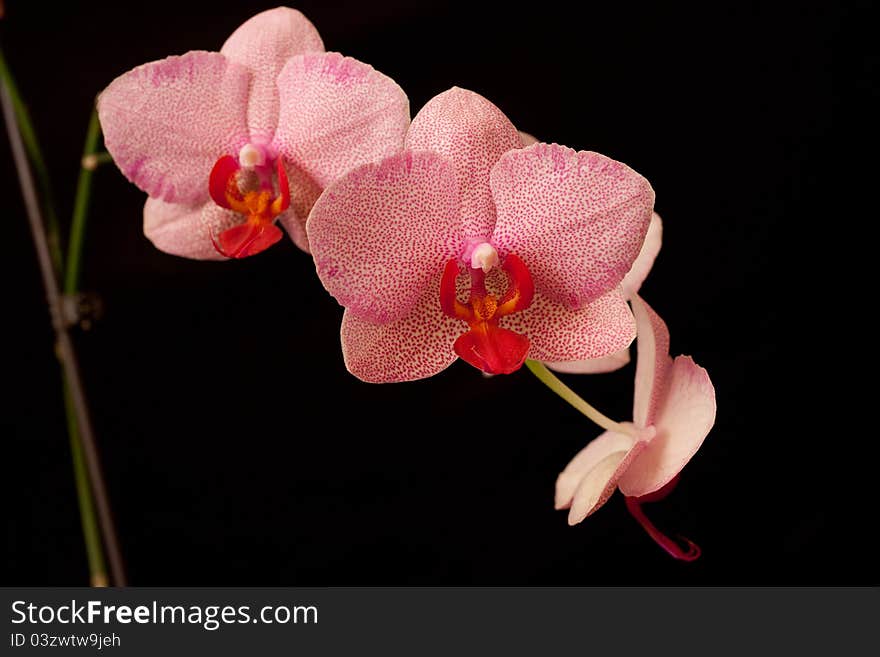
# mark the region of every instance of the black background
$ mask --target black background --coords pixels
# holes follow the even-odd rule
[[[413,115],[431,97],[455,84],[481,93],[501,107],[520,130],[579,149],[597,150],[630,165],[651,180],[665,224],[665,245],[642,294],[670,324],[674,353],[692,354],[711,374],[718,396],[718,422],[670,498],[646,509],[659,525],[695,539],[705,553],[695,564],[676,563],[652,543],[615,496],[599,513],[573,529],[552,506],[555,475],[599,431],[524,372],[487,379],[460,362],[430,381],[382,386],[363,384],[346,373],[337,341],[341,308],[321,289],[310,260],[287,240],[259,257],[224,264],[188,261],[157,252],[141,233],[142,194],[109,165],[96,174],[83,280],[107,305],[103,321],[77,339],[131,584],[144,585],[521,584],[876,584],[878,571],[867,547],[864,500],[847,493],[849,461],[817,426],[826,410],[799,395],[819,375],[800,360],[796,326],[798,273],[790,266],[805,227],[817,216],[823,150],[830,145],[835,92],[831,66],[838,12],[805,5],[786,11],[743,2],[704,3],[698,8],[639,7],[626,3],[536,3],[527,10],[470,2],[301,2],[296,5],[315,23],[327,47],[367,62],[395,79],[409,94]],[[85,585],[87,575],[51,337],[38,273],[11,164],[5,155],[2,171],[5,352],[2,425],[7,547],[5,584]],[[47,3],[11,1],[2,26],[3,48],[32,110],[62,209],[70,209],[91,99],[116,76],[141,63],[194,49],[217,50],[237,25],[269,5],[245,2]],[[630,414],[633,366],[615,374],[565,379],[609,415],[623,420]]]

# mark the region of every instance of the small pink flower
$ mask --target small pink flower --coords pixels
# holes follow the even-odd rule
[[[279,241],[283,233],[274,223],[281,223],[299,247],[309,251],[303,223],[322,189],[349,169],[400,151],[409,121],[408,99],[395,82],[365,64],[337,53],[325,53],[321,38],[311,23],[297,10],[281,7],[252,16],[231,35],[219,52],[195,51],[142,65],[115,79],[99,97],[98,110],[108,149],[124,175],[149,195],[144,210],[144,232],[161,251],[201,260],[252,255]]]
[[[673,360],[669,355],[669,333],[664,321],[635,293],[630,299],[637,325],[637,343],[638,355],[635,383],[633,422],[638,437],[607,431],[591,442],[569,463],[557,480],[555,503],[557,509],[569,508],[568,523],[572,525],[579,523],[603,505],[618,487],[627,498],[627,506],[652,537],[674,557],[689,560],[699,556],[699,548],[689,541],[687,552],[654,527],[641,511],[640,503],[658,500],[672,490],[679,473],[696,452],[714,424],[716,408],[714,388],[705,369],[700,367],[688,356],[678,356]]]
[[[580,360],[605,356],[627,347],[634,337],[634,321],[619,286],[640,251],[650,220],[654,195],[647,181],[631,169],[599,154],[538,143],[523,149],[520,135],[502,112],[482,96],[455,87],[430,100],[411,123],[403,153],[357,169],[330,186],[316,204],[306,225],[319,276],[327,289],[346,309],[341,330],[343,352],[348,371],[368,382],[409,381],[437,374],[459,357],[487,373],[507,373],[520,368],[526,357],[547,361]]]

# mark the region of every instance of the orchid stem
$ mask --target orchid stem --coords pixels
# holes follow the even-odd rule
[[[62,296],[49,239],[46,234],[40,205],[31,172],[12,94],[5,76],[0,85],[0,98],[11,147],[49,307],[51,322],[56,336],[56,353],[63,370],[65,382],[65,402],[69,423],[76,426],[76,431],[71,433],[71,440],[81,448],[73,451],[72,456],[78,495],[89,556],[92,583],[106,582],[106,572],[100,568],[100,541],[95,539],[93,525],[99,526],[107,549],[114,585],[125,586],[125,576],[105,486],[76,354],[62,307]],[[91,498],[86,494],[86,487],[91,491]],[[89,487],[80,485],[87,482]]]
[[[93,502],[90,492],[90,482],[69,388],[65,380],[64,392],[75,478],[92,586],[107,586],[108,580],[103,548]],[[100,125],[93,110],[88,126],[75,199],[64,279],[64,293],[69,295],[79,292],[80,267],[88,211],[92,174],[98,163],[92,163],[100,134]]]
[[[62,257],[62,248],[60,236],[60,227],[51,189],[48,172],[27,107],[20,94],[16,83],[8,67],[1,47],[0,50],[0,79],[6,88],[11,100],[19,131],[26,151],[37,179],[46,220],[46,229],[48,236],[48,244],[54,270],[60,274],[63,266]]]
[[[100,530],[96,517],[89,476],[84,459],[83,448],[80,438],[76,413],[65,371],[62,381],[64,405],[68,429],[74,479],[90,576],[90,585],[95,586],[108,586],[108,578]],[[38,182],[42,208],[46,218],[46,238],[54,275],[60,278],[64,266],[60,235],[60,229],[47,169],[29,113],[0,49],[0,77],[9,97],[20,137]]]
[[[76,421],[71,422],[68,414],[72,452],[83,526],[93,586],[107,585],[107,572],[100,540],[95,541],[93,535],[97,530],[94,507],[91,497],[87,495],[90,485],[98,506],[100,523],[115,585],[124,586],[125,580],[120,551],[104,484],[93,436],[89,436],[87,444],[90,448],[87,452],[80,437],[80,428]],[[97,111],[92,109],[86,135],[74,202],[63,283],[64,295],[74,295],[80,291],[81,264],[90,200],[93,174],[105,153],[98,153],[101,132]],[[71,387],[65,385],[65,404],[69,410],[72,406]]]
[[[97,167],[97,150],[101,135],[100,125],[97,113],[93,108],[89,121],[78,180],[71,225],[64,281],[64,294],[74,294],[79,291],[80,267],[89,207],[91,187],[94,171]]]
[[[603,429],[638,438],[637,434],[632,428],[612,420],[585,401],[553,374],[542,362],[533,360],[526,360],[525,365],[540,381],[576,409]]]
[[[90,573],[90,585],[94,587],[106,587],[109,583],[100,532],[90,491],[90,483],[76,419],[76,415],[68,384],[65,378],[63,382],[64,401],[67,419],[74,473],[74,477],[78,500],[82,527]]]

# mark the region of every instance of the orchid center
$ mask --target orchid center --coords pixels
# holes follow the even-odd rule
[[[247,144],[239,151],[239,162],[242,167],[252,169],[258,166],[264,166],[266,158],[265,152],[263,149],[252,144]]]
[[[499,259],[497,251],[489,242],[484,242],[477,245],[474,249],[471,255],[471,265],[472,269],[482,269],[484,273],[487,273],[499,263]]]
[[[222,231],[215,236],[212,229],[211,238],[216,250],[228,258],[243,258],[260,252],[279,241],[284,234],[275,223],[276,218],[290,206],[289,184],[281,156],[275,159],[275,168],[262,147],[248,144],[241,148],[238,158],[228,155],[223,156],[215,163],[209,178],[209,192],[215,203],[240,215],[242,222]]]
[[[507,275],[508,285],[505,293],[499,297],[489,292],[486,286],[486,277],[498,264],[500,259],[495,247],[485,242],[476,246],[471,253],[469,274],[471,281],[468,303],[463,303],[457,298],[456,283],[460,272],[458,259],[448,261],[441,280],[440,299],[442,309],[448,316],[467,322],[469,329],[456,340],[454,347],[456,354],[470,364],[487,373],[494,374],[506,374],[518,370],[525,360],[530,344],[527,337],[499,326],[499,320],[503,317],[528,308],[531,303],[534,292],[534,285],[529,271],[524,262],[514,254],[507,255],[503,263],[503,268]]]

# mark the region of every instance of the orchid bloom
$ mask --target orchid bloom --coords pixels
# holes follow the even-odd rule
[[[400,151],[409,121],[408,99],[395,81],[356,60],[324,51],[322,40],[313,25],[297,10],[281,7],[257,14],[238,28],[218,52],[194,51],[139,66],[114,80],[98,98],[98,110],[107,148],[125,176],[149,195],[144,210],[144,233],[158,248],[168,253],[196,259],[238,258],[256,254],[280,240],[283,234],[275,222],[282,224],[299,248],[309,251],[303,223],[323,188],[350,169]]]
[[[688,356],[678,356],[673,360],[669,355],[669,332],[663,320],[637,295],[633,295],[631,301],[637,325],[637,363],[635,383],[632,435],[607,430],[580,451],[557,478],[555,508],[569,508],[568,523],[572,525],[579,523],[602,506],[618,487],[626,497],[627,507],[656,542],[675,558],[691,560],[699,557],[699,548],[688,539],[686,550],[658,530],[646,517],[640,507],[641,503],[661,499],[674,487],[679,473],[700,447],[715,421],[716,406],[714,388],[705,369],[700,367]]]
[[[619,286],[640,251],[650,221],[655,194],[646,180],[627,166],[596,153],[580,152],[554,144],[537,143],[522,149],[521,137],[507,117],[488,100],[472,92],[454,87],[430,100],[412,121],[402,153],[354,170],[328,188],[315,205],[306,226],[319,277],[327,290],[345,307],[341,330],[343,355],[349,372],[368,382],[406,381],[433,376],[459,358],[490,374],[515,372],[527,358],[551,361],[568,361],[602,357],[628,347],[635,335],[634,320]]]

